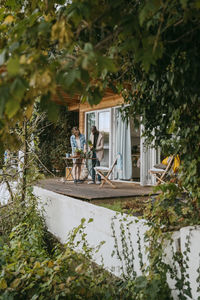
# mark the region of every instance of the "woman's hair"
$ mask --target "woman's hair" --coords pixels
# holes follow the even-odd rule
[[[79,131],[80,134],[80,131],[78,127],[76,126],[72,128],[72,134],[73,134],[77,131]]]

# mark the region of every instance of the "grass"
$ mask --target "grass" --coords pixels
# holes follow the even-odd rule
[[[141,196],[139,197],[134,197],[130,198],[113,200],[102,202],[99,201],[95,203],[95,204],[112,210],[118,212],[128,213],[133,215],[136,216],[141,216],[143,215],[143,211],[145,208],[145,207],[147,204],[150,197],[148,196]]]
[[[122,203],[119,201],[117,201],[113,203],[108,204],[110,203],[106,203],[98,204],[98,205],[112,210],[118,212],[123,212]]]

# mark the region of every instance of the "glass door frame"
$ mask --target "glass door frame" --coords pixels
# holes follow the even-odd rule
[[[86,142],[87,144],[88,128],[87,119],[87,115],[91,113],[95,113],[95,125],[97,128],[98,130],[99,126],[99,119],[98,114],[102,112],[109,112],[110,119],[109,122],[109,155],[109,167],[111,166],[112,160],[112,153],[113,149],[112,144],[112,135],[113,129],[112,118],[113,120],[112,113],[112,108],[105,108],[103,109],[94,110],[86,112],[85,113],[85,132]]]

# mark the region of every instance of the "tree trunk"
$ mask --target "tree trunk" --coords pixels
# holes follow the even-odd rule
[[[26,195],[27,183],[26,177],[27,175],[27,171],[28,155],[28,145],[27,141],[28,139],[27,124],[27,120],[25,117],[23,125],[23,136],[24,134],[23,149],[24,155],[23,159],[22,176],[22,189],[21,200],[23,206],[24,204],[25,199]]]

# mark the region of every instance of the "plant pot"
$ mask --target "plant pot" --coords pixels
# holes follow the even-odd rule
[[[76,156],[80,157],[81,153],[77,152],[75,152],[75,156]]]

